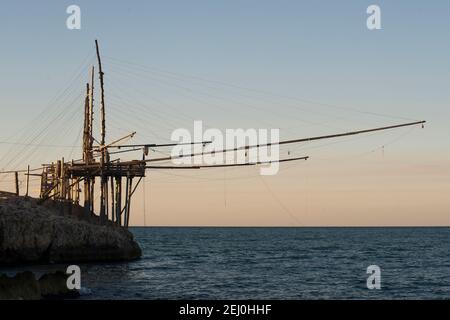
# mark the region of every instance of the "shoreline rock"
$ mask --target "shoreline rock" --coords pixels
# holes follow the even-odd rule
[[[45,274],[37,280],[34,274],[28,270],[24,272],[18,273],[14,277],[9,277],[5,275],[0,275],[0,300],[29,300],[52,299],[72,299],[81,296],[77,290],[68,290],[66,282],[68,276],[61,271]]]
[[[73,205],[70,209],[70,214],[62,212],[60,203],[51,201],[40,205],[36,199],[22,197],[0,191],[0,263],[12,265],[36,263],[90,262],[124,261],[137,259],[141,257],[141,250],[138,244],[134,241],[132,233],[123,227],[119,227],[111,223],[100,224],[97,216],[86,217],[82,207]]]

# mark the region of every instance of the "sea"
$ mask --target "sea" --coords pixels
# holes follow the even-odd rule
[[[364,228],[252,227],[148,227],[144,228],[130,228],[143,251],[142,259],[130,262],[91,264],[81,264],[81,299],[450,299],[450,228],[402,228],[390,227]],[[36,272],[43,272],[62,267],[63,266],[33,266]]]

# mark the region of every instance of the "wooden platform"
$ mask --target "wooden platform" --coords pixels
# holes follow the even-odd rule
[[[136,177],[144,177],[146,164],[141,161],[137,160],[135,161],[130,161],[122,163],[118,162],[107,163],[102,167],[100,163],[91,164],[87,165],[83,163],[80,163],[67,165],[67,174],[73,178],[89,176],[90,177],[99,177],[103,176],[110,177],[127,177],[131,178]]]

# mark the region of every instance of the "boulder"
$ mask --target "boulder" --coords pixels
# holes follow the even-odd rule
[[[38,263],[84,262],[96,262],[130,260],[136,259],[141,256],[141,250],[138,244],[134,241],[132,233],[126,229],[109,223],[101,224],[96,216],[86,218],[79,212],[84,212],[82,207],[76,206],[71,207],[70,214],[62,213],[58,203],[52,203],[40,204],[36,199],[21,197],[0,192],[0,263],[7,264]]]

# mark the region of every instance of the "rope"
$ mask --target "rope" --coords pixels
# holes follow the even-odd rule
[[[260,176],[261,180],[266,188],[273,198],[286,213],[297,223],[297,227],[298,226],[302,224],[298,218],[290,211],[276,195],[269,186],[266,182],[262,177],[260,174]]]

